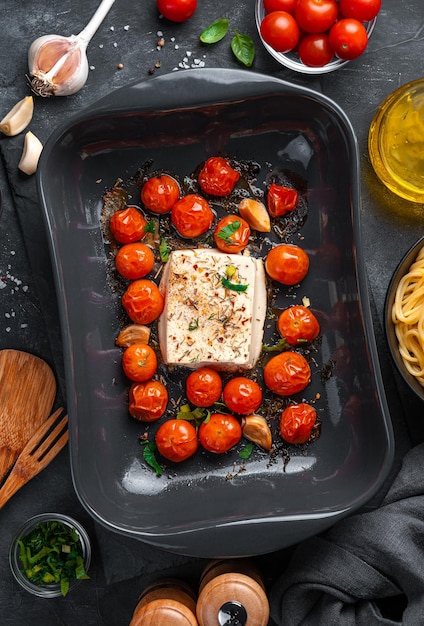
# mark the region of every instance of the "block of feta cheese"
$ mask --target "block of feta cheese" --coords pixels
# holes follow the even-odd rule
[[[261,353],[263,337],[263,330],[267,306],[266,282],[263,261],[246,255],[224,253],[215,249],[200,248],[176,250],[171,253],[160,282],[160,289],[165,299],[165,306],[158,323],[158,333],[162,356],[166,364],[196,368],[207,365],[223,371],[249,370],[254,367]]]

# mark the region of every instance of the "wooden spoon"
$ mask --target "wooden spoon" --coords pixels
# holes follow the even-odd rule
[[[56,381],[53,372],[47,363],[38,357],[25,352],[11,349],[0,350],[0,480],[4,477],[19,455],[30,438],[44,421],[49,417],[56,394]]]

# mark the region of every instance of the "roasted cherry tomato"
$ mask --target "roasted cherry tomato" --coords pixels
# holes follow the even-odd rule
[[[207,407],[211,406],[220,399],[222,391],[222,380],[218,372],[211,368],[203,367],[190,373],[186,380],[186,393],[188,401],[198,407]]]
[[[167,174],[164,174],[160,176],[149,178],[143,185],[140,196],[144,206],[149,210],[157,214],[164,214],[170,211],[175,203],[180,198],[180,188],[176,180]]]
[[[350,18],[344,18],[334,24],[329,33],[329,38],[330,44],[338,58],[345,60],[352,60],[360,56],[366,49],[368,42],[368,34],[363,24],[358,20]]]
[[[192,456],[198,450],[198,442],[196,429],[189,421],[181,419],[171,419],[164,422],[159,428],[156,434],[155,439],[156,445],[159,452],[164,458],[174,462],[181,462]]]
[[[262,391],[257,382],[246,377],[240,376],[229,380],[224,387],[223,392],[223,401],[230,411],[243,415],[248,415],[253,413],[260,407],[262,400]]]
[[[311,371],[308,363],[304,357],[298,353],[290,351],[285,351],[271,358],[264,366],[264,380],[267,387],[272,391],[278,395],[285,396],[295,394],[303,390],[308,386],[311,376]]]
[[[267,273],[272,279],[287,285],[294,285],[300,282],[307,274],[309,267],[309,258],[307,254],[303,249],[296,245],[290,244],[281,244],[276,246],[269,251],[265,260],[265,266]]]
[[[317,418],[316,410],[310,405],[305,403],[289,405],[282,413],[279,428],[281,437],[289,443],[296,444],[306,443],[309,439]]]
[[[281,185],[277,185],[276,183],[272,183],[268,189],[267,198],[267,208],[271,217],[280,217],[295,209],[298,203],[299,195],[297,191],[293,188]]]
[[[276,51],[282,53],[286,53],[294,49],[298,43],[300,35],[299,27],[294,17],[289,13],[285,11],[273,11],[264,17],[260,25],[260,32],[264,41]]]
[[[338,15],[338,5],[336,0],[298,0],[295,9],[295,18],[300,29],[305,32],[310,33],[318,33],[327,31],[336,22]]]
[[[242,429],[238,420],[232,415],[217,413],[213,413],[208,420],[202,423],[199,429],[199,437],[200,443],[207,451],[215,453],[225,453],[237,444],[241,438],[242,434]]]
[[[263,2],[264,8],[266,13],[270,13],[274,11],[285,11],[293,15],[295,7],[297,3],[297,0],[264,0]]]
[[[125,375],[131,380],[135,382],[144,382],[152,378],[156,371],[157,367],[157,359],[156,354],[152,347],[147,344],[138,343],[132,345],[125,349],[122,356],[122,365]]]
[[[158,318],[164,307],[164,299],[156,284],[152,281],[147,279],[140,279],[132,282],[124,293],[121,301],[124,308],[131,320],[138,324],[149,324]]]
[[[378,14],[381,8],[382,0],[339,0],[339,8],[343,17],[348,18],[353,18],[363,22],[369,21],[375,18]]]
[[[157,6],[159,11],[165,18],[175,22],[183,22],[189,19],[194,13],[197,7],[197,0],[157,0]]]
[[[240,173],[232,168],[226,159],[219,157],[209,157],[203,166],[198,176],[198,182],[203,192],[210,195],[219,196],[225,196],[230,194],[240,177]]]
[[[130,206],[125,209],[118,210],[111,216],[109,224],[111,232],[116,241],[126,244],[138,241],[143,238],[146,233],[145,228],[147,224],[147,221],[141,211],[136,206]]]
[[[115,265],[119,274],[125,278],[131,280],[142,278],[148,274],[153,269],[155,258],[154,260],[154,255],[150,247],[140,242],[133,242],[135,243],[125,244],[119,249],[115,258]]]
[[[224,252],[231,253],[236,253],[242,251],[248,244],[251,232],[249,225],[244,219],[236,215],[228,215],[221,219],[216,226],[214,233],[214,240],[218,249]]]
[[[132,417],[143,422],[152,422],[158,420],[166,411],[168,400],[168,393],[166,388],[160,381],[152,380],[145,382],[134,382],[131,386],[129,392],[129,412]]]
[[[174,226],[180,235],[185,238],[195,238],[205,233],[211,226],[213,222],[214,216],[212,209],[206,199],[197,194],[188,194],[176,202],[173,207],[171,214],[171,220]]]
[[[280,315],[277,323],[278,329],[281,335],[289,344],[293,346],[312,341],[319,335],[320,327],[318,320],[309,308],[302,305],[294,305],[284,310]]]
[[[334,56],[334,52],[331,47],[328,34],[324,33],[310,33],[302,38],[298,47],[298,55],[300,60],[306,65],[310,67],[322,67],[331,61]]]

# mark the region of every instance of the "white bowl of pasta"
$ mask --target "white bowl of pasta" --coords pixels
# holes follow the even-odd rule
[[[385,327],[388,344],[394,361],[400,373],[408,385],[420,398],[424,401],[424,235],[407,251],[393,274],[387,293],[385,307]]]

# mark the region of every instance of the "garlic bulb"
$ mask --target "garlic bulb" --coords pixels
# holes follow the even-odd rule
[[[77,35],[72,35],[68,37],[53,34],[39,37],[31,44],[28,54],[29,73],[31,77],[31,87],[35,94],[45,97],[56,95],[64,96],[74,94],[84,86],[88,77],[89,67],[86,52],[87,46],[112,6],[115,0],[102,0],[97,10],[85,28]]]
[[[27,175],[31,175],[35,173],[37,169],[38,163],[43,147],[41,141],[30,131],[28,131],[25,136],[23,152],[19,163],[18,168]]]
[[[0,121],[0,131],[7,136],[15,136],[24,130],[29,124],[33,116],[34,104],[32,96],[26,96],[16,104],[14,106],[4,118]]]

